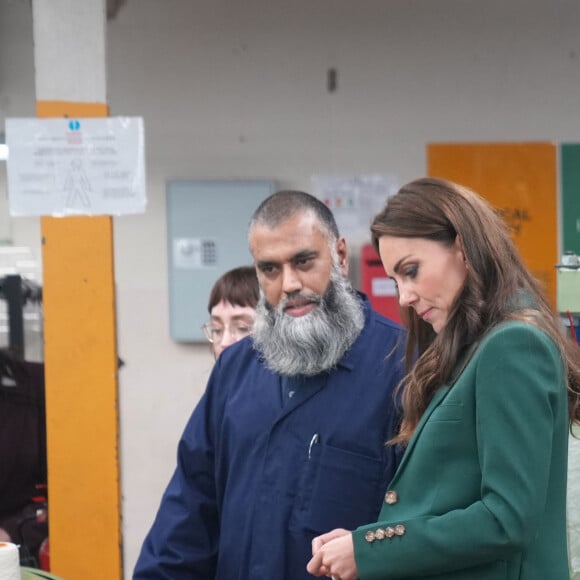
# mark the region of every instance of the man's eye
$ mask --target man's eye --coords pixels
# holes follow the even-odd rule
[[[296,260],[295,264],[300,267],[303,267],[308,265],[312,262],[313,258],[311,257],[307,257],[305,258],[301,258]]]
[[[219,327],[214,327],[210,329],[210,330],[212,337],[216,338],[222,336],[224,331],[223,328]]]
[[[243,325],[242,326],[238,326],[237,325],[236,330],[239,335],[246,335],[251,333],[252,332],[252,328],[251,326]]]

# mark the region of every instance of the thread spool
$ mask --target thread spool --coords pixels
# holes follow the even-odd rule
[[[19,562],[19,552],[18,548],[15,544],[7,542],[0,542],[0,580],[20,580],[21,578]]]

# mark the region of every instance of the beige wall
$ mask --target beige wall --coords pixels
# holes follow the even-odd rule
[[[546,140],[579,142],[578,96],[580,92],[580,4],[575,0],[366,0],[223,1],[213,0],[129,0],[108,28],[108,99],[112,115],[141,115],[145,118],[149,205],[146,215],[115,218],[115,242],[119,351],[126,364],[120,373],[124,545],[127,579],[174,464],[176,443],[190,412],[202,391],[213,360],[205,346],[177,345],[169,339],[165,203],[165,180],[176,178],[274,178],[280,185],[310,189],[310,175],[322,173],[395,173],[402,182],[425,173],[425,144],[430,141]],[[30,6],[23,0],[0,0],[0,116],[34,116],[34,79]],[[14,242],[39,247],[37,220],[10,220]],[[326,92],[326,73],[331,66],[338,70],[338,92]]]

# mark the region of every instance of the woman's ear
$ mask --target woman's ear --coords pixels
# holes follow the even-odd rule
[[[455,239],[454,243],[456,250],[458,253],[458,258],[464,263],[466,268],[469,268],[469,266],[462,239],[460,235],[458,234]]]

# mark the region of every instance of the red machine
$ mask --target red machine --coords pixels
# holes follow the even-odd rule
[[[367,244],[362,247],[361,254],[361,290],[368,296],[371,303],[375,310],[398,323],[401,323],[396,287],[394,281],[388,278],[379,257],[371,244]]]
[[[41,570],[49,572],[50,570],[50,566],[49,543],[49,538],[46,538],[42,543],[40,547],[38,556],[39,562],[39,566]]]
[[[48,508],[47,485],[43,484],[36,486],[40,493],[39,495],[32,498],[33,502],[37,504],[36,518],[39,523],[47,523],[48,519]],[[47,536],[42,542],[39,548],[38,555],[38,565],[41,570],[49,572],[50,570],[49,543],[49,539]]]

